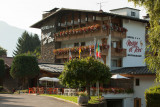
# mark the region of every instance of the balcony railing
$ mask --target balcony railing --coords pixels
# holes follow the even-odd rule
[[[126,32],[129,31],[125,28],[118,26],[115,25],[111,26],[111,35],[112,37],[121,38],[126,38]]]
[[[69,49],[70,51],[73,59],[74,58],[79,57],[79,47],[72,47],[74,48],[68,48],[58,49],[54,49],[53,52],[55,55],[57,60],[58,59],[69,58]],[[90,48],[91,46],[91,56],[94,56],[94,45],[90,46],[82,46],[80,47],[81,49],[81,57],[85,57],[90,56]],[[107,57],[108,53],[108,50],[109,46],[107,45],[100,45],[101,55],[106,55]]]
[[[71,40],[82,38],[92,37],[99,36],[108,36],[109,34],[109,29],[102,29],[102,28],[99,24],[95,24],[95,25],[84,27],[75,29],[71,29],[69,30],[63,31],[56,33],[55,33],[54,37],[55,35],[55,41],[58,41]]]
[[[112,94],[110,93],[115,94],[130,94],[134,93],[133,89],[131,88],[101,88],[100,86],[99,91],[103,94]],[[90,87],[91,93],[91,95],[95,95],[97,90],[97,88],[96,87],[92,87],[91,89]]]
[[[111,48],[111,56],[116,57],[126,57],[126,49],[118,48]]]
[[[108,36],[109,34],[110,29],[111,31],[111,35],[112,37],[121,38],[126,38],[126,35],[127,29],[123,28],[124,27],[114,26],[110,26],[106,24],[107,25],[102,25],[102,26],[98,24],[95,24],[95,25],[83,27],[81,28],[73,29],[62,31],[59,32],[54,34],[55,38],[55,41],[57,41],[72,40],[77,39],[90,37],[101,36]]]

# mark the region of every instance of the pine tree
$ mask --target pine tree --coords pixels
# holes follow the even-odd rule
[[[18,41],[17,45],[16,50],[15,49],[13,53],[15,56],[18,55],[29,52],[34,52],[37,47],[40,47],[40,42],[39,38],[37,34],[34,34],[34,37],[31,33],[30,35],[27,31],[23,32],[22,36],[18,39]]]
[[[0,56],[5,55],[7,54],[7,50],[3,48],[0,46]]]

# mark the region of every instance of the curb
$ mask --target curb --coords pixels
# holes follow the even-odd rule
[[[63,101],[74,104],[78,105],[80,105],[74,102],[63,99],[51,96],[39,95],[41,96],[50,97],[51,98],[55,98],[55,99]]]

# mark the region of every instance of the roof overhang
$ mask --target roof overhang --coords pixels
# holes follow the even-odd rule
[[[36,28],[41,28],[41,27],[45,22],[47,20],[53,17],[59,13],[59,12],[64,11],[71,11],[84,12],[100,14],[105,15],[116,17],[127,19],[137,21],[144,23],[148,23],[150,21],[147,20],[136,18],[128,16],[120,15],[114,13],[104,12],[97,11],[87,10],[74,9],[63,8],[59,9],[58,9],[54,12],[48,16],[34,24],[29,27]]]
[[[41,70],[45,72],[54,73],[61,73],[63,71],[64,67],[64,65],[60,64],[40,64],[38,65],[40,69]]]

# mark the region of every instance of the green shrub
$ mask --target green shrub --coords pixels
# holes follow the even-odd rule
[[[3,86],[0,86],[0,92],[3,90]]]
[[[0,59],[0,78],[4,79],[3,78],[5,73],[5,67],[4,60],[2,59]]]
[[[146,103],[146,107],[159,107],[160,103],[160,99],[159,101],[160,97],[160,86],[153,86],[155,87],[151,87],[145,91],[145,97]]]

